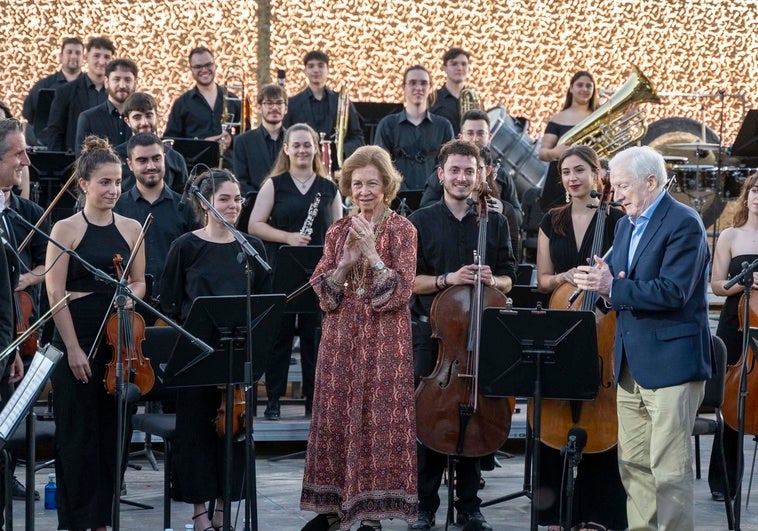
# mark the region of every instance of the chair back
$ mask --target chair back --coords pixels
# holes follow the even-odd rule
[[[706,408],[711,410],[722,406],[724,398],[724,391],[727,362],[727,352],[726,347],[722,339],[717,336],[713,336],[713,373],[711,378],[706,381],[704,397],[700,407],[702,409]]]

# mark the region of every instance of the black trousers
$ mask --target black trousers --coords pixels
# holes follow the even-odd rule
[[[285,314],[282,319],[281,326],[272,354],[266,366],[266,389],[268,398],[279,398],[285,394],[293,341],[294,336],[298,335],[300,339],[300,348],[303,382],[303,393],[308,404],[312,404],[314,388],[316,359],[317,355],[316,332],[320,320],[318,314]]]

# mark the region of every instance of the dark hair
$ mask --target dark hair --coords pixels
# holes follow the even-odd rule
[[[327,54],[319,50],[314,50],[316,51],[311,51],[305,54],[303,61],[303,65],[306,66],[308,62],[313,60],[323,62],[328,66],[329,64],[329,58]]]
[[[143,92],[134,92],[125,99],[123,114],[128,117],[131,112],[137,111],[145,113],[152,110],[157,112],[157,102],[151,95]]]
[[[453,47],[446,51],[442,58],[443,62],[443,66],[447,66],[447,63],[451,60],[456,58],[461,55],[465,56],[467,60],[470,60],[470,53],[461,48],[457,47]]]
[[[464,113],[461,119],[460,125],[462,126],[464,122],[469,121],[482,120],[486,122],[488,126],[488,128],[491,127],[491,122],[489,116],[485,111],[478,109],[470,109]]]
[[[132,136],[127,143],[127,158],[131,158],[132,153],[135,147],[140,146],[145,146],[158,145],[163,148],[162,140],[156,135],[150,132],[141,132],[143,133],[138,133]]]
[[[84,47],[83,43],[82,42],[79,38],[75,37],[67,37],[69,38],[65,38],[62,40],[61,49],[61,53],[67,45],[76,45]]]
[[[747,222],[748,216],[747,198],[751,188],[758,186],[758,172],[754,172],[746,177],[741,190],[737,203],[737,209],[733,218],[733,226],[738,227],[742,226]]]
[[[138,68],[135,62],[129,59],[125,58],[118,58],[110,61],[107,65],[105,71],[105,76],[107,77],[113,72],[118,69],[130,72],[137,78],[138,74]]]
[[[314,129],[307,124],[303,123],[297,123],[289,127],[284,134],[283,144],[288,145],[292,134],[299,131],[305,131],[309,133],[314,143],[315,151],[312,166],[312,170],[319,176],[326,177],[326,171],[319,155],[320,149],[319,136]],[[275,177],[290,171],[290,161],[289,157],[282,148],[279,153],[269,174],[268,177]]]
[[[5,116],[4,117],[0,117],[0,119],[8,119],[13,118],[13,116],[10,107],[5,103],[1,101],[0,102],[0,110],[2,110]]]
[[[383,200],[385,205],[389,205],[395,198],[402,182],[402,177],[393,165],[389,152],[378,146],[370,145],[358,148],[342,165],[339,183],[340,192],[346,197],[352,197],[351,183],[352,175],[355,170],[369,166],[373,166],[379,171],[382,182],[384,196]]]
[[[107,140],[94,135],[88,135],[83,142],[81,154],[74,164],[74,173],[76,180],[81,179],[89,181],[92,174],[105,164],[117,164],[120,168],[122,163],[120,158],[112,149],[111,145]],[[80,199],[83,195],[83,191],[79,189]]]
[[[438,159],[439,157],[440,167],[444,167],[447,160],[451,155],[462,155],[468,157],[473,157],[476,161],[477,167],[480,160],[480,148],[473,144],[473,143],[458,139],[454,139],[444,144],[440,149]]]
[[[557,164],[559,180],[561,180],[561,172],[563,163],[569,156],[577,156],[589,166],[596,179],[599,178],[602,167],[600,159],[594,150],[588,146],[580,145],[575,145],[568,148],[560,157]],[[571,220],[571,202],[557,207],[550,209],[551,223],[556,233],[566,237]]]
[[[195,55],[206,53],[210,54],[212,58],[213,56],[213,52],[212,54],[211,50],[206,47],[202,46],[198,46],[190,50],[188,58],[188,62],[191,62],[192,57]]]
[[[490,189],[492,195],[499,198],[501,195],[501,188],[499,183],[497,182],[494,170],[491,174],[485,173],[487,183]],[[493,163],[493,159],[492,152],[489,147],[485,146],[480,148],[480,158],[487,167],[492,167]]]
[[[230,182],[239,185],[239,181],[229,170],[214,168],[200,174],[195,181],[195,185],[199,190],[200,194],[212,203],[212,197],[223,183]],[[193,196],[192,201],[193,208],[198,222],[205,224],[205,213],[199,200]]]
[[[572,104],[573,100],[573,96],[571,92],[571,88],[578,79],[582,77],[588,77],[593,85],[593,92],[589,104],[590,111],[594,111],[599,105],[599,100],[596,83],[592,75],[586,71],[577,71],[572,77],[567,92],[566,99],[564,103],[563,110],[568,109]]]
[[[423,65],[417,64],[409,67],[404,71],[403,76],[403,85],[407,84],[406,83],[408,74],[412,71],[418,70],[426,73],[430,80],[431,82],[431,75],[430,75],[428,70]]]
[[[285,89],[281,86],[277,84],[266,84],[260,88],[256,98],[256,103],[261,104],[265,99],[269,99],[282,98],[287,104],[287,95]]]
[[[23,133],[23,127],[20,121],[12,118],[0,119],[0,159],[2,159],[9,150],[7,139],[8,135],[12,133]]]
[[[91,37],[88,41],[85,47],[86,52],[88,52],[93,48],[97,48],[109,50],[113,54],[115,54],[115,47],[113,43],[109,38],[105,37]]]

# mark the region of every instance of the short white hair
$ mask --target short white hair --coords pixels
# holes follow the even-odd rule
[[[623,167],[631,173],[634,179],[638,180],[642,180],[651,175],[655,176],[657,180],[657,188],[660,189],[666,184],[668,177],[664,160],[661,154],[653,148],[646,146],[635,146],[622,151],[616,155],[610,160],[609,165],[611,173],[617,168]]]

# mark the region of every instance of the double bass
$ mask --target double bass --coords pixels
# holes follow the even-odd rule
[[[430,375],[422,379],[415,393],[416,410],[423,413],[417,416],[417,437],[426,447],[443,454],[468,457],[480,457],[493,453],[505,443],[509,432],[512,409],[515,402],[511,399],[484,397],[478,389],[478,365],[482,310],[486,307],[501,307],[506,305],[506,296],[497,289],[483,285],[477,280],[473,286],[465,285],[453,286],[439,293],[434,299],[430,314],[432,337],[439,340],[438,356],[436,366]],[[485,262],[487,215],[486,194],[480,194],[478,217],[479,228],[477,248],[474,260],[481,267]]]
[[[556,400],[550,399],[542,402],[541,421],[541,441],[553,449],[560,449],[566,444],[567,434],[574,427],[584,428],[588,435],[584,453],[600,453],[613,448],[617,442],[616,390],[613,377],[614,357],[614,341],[616,322],[616,312],[603,313],[596,306],[599,295],[595,292],[577,292],[572,284],[564,283],[553,292],[549,304],[550,309],[593,311],[596,317],[599,371],[600,377],[598,394],[593,401]],[[607,177],[603,180],[603,190],[598,207],[592,245],[591,256],[601,256],[606,222],[610,206],[611,190],[610,182]],[[532,405],[530,400],[529,411],[529,420],[532,424]]]

